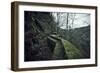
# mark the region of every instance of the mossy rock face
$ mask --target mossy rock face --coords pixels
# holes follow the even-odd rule
[[[68,57],[68,59],[76,59],[81,58],[81,54],[79,49],[78,51],[78,47],[77,49],[73,44],[66,40],[62,39],[61,39],[65,50],[66,54]]]
[[[65,57],[65,50],[61,41],[60,40],[56,40],[56,44],[53,52],[53,59],[64,59]]]
[[[75,47],[72,43],[56,35],[52,35],[48,38],[51,40],[54,42],[55,42],[55,46],[53,52],[53,59],[77,59],[81,58],[81,54],[79,49]]]

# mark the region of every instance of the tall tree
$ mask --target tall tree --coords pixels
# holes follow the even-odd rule
[[[69,24],[68,26],[69,20],[69,13],[67,13],[66,18],[67,18],[66,21],[66,29],[69,29]]]

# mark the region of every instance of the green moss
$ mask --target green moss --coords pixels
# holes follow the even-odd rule
[[[56,43],[56,45],[53,52],[53,58],[58,59],[64,58],[69,59],[77,59],[81,58],[81,54],[79,49],[75,47],[77,46],[74,45],[70,42],[56,35],[52,35],[48,38],[50,39]]]
[[[80,51],[71,43],[69,41],[62,39],[60,40],[62,41],[67,57],[68,55],[68,59],[73,59],[82,57],[81,56]]]

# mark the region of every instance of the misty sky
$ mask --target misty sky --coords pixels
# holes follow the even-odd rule
[[[71,27],[71,30],[72,28],[80,28],[80,27],[86,27],[87,26],[90,25],[90,14],[87,14],[87,13],[69,13],[69,16],[68,16],[68,24]],[[59,14],[59,27],[63,29],[66,29],[66,23],[67,23],[67,15],[68,15],[68,13],[65,13],[64,12]],[[58,20],[57,12],[52,13],[53,16],[56,23]],[[72,23],[72,22],[74,22]],[[72,24],[73,24],[73,25]]]

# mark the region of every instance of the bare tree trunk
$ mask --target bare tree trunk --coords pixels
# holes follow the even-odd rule
[[[70,29],[68,28],[69,24],[68,26],[69,20],[68,22],[69,17],[69,13],[67,13],[67,17],[66,24],[66,29]]]
[[[57,15],[57,25],[56,29],[57,27],[57,33],[58,31],[58,27],[60,23],[60,12],[58,12]]]
[[[76,14],[74,12],[72,20],[72,27],[71,28],[73,29],[74,22]]]

